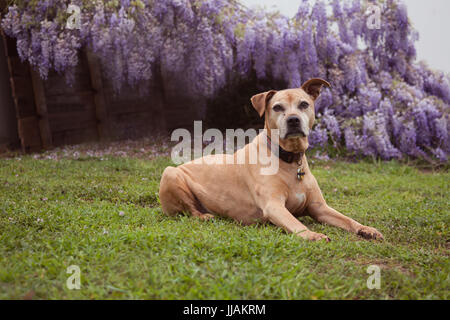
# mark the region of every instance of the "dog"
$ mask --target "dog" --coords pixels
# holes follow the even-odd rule
[[[307,81],[299,88],[289,89],[278,91],[272,90],[255,95],[251,99],[251,103],[261,117],[265,116],[265,131],[256,136],[253,141],[232,154],[207,155],[201,164],[191,161],[177,167],[168,167],[164,170],[160,184],[159,197],[163,212],[168,215],[189,212],[192,216],[207,220],[217,215],[231,218],[245,225],[261,222],[269,222],[285,230],[307,240],[331,240],[325,235],[310,230],[296,218],[307,215],[319,222],[339,227],[367,239],[383,240],[383,235],[375,228],[363,225],[328,206],[315,178],[309,169],[305,153],[309,146],[308,138],[315,120],[315,110],[314,103],[319,96],[323,86],[331,87],[329,83],[322,79],[315,78]],[[272,175],[262,175],[260,171],[262,165],[258,163],[254,164],[223,161],[214,162],[214,160],[235,160],[240,156],[247,156],[255,150],[264,150],[262,148],[280,158],[278,172]],[[278,146],[271,138],[276,128],[279,135]]]

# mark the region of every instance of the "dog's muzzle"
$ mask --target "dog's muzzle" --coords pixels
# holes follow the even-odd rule
[[[286,120],[287,122],[287,129],[286,138],[299,136],[300,137],[306,137],[306,135],[302,128],[301,119],[297,116],[291,116]]]

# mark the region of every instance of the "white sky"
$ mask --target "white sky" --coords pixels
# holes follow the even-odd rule
[[[416,45],[419,60],[425,60],[430,67],[450,73],[450,0],[404,0],[408,9],[408,14],[415,28],[420,33],[420,38]],[[241,0],[242,3],[250,7],[257,5],[266,7],[268,9],[278,10],[282,13],[291,17],[297,12],[298,6],[301,0]]]

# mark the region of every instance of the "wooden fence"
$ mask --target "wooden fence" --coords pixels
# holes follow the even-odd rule
[[[75,144],[95,140],[115,140],[129,138],[136,138],[158,132],[166,132],[179,127],[191,128],[194,119],[201,118],[205,100],[187,96],[177,83],[177,75],[171,75],[160,72],[161,77],[155,81],[148,82],[148,94],[141,96],[136,89],[125,86],[118,95],[114,93],[111,82],[106,77],[96,57],[87,51],[80,51],[79,56],[79,63],[76,69],[74,82],[72,86],[67,85],[64,77],[50,71],[47,81],[42,80],[36,70],[20,60],[16,48],[16,41],[8,37],[2,32],[8,68],[18,127],[18,132],[23,152],[31,152],[68,144]]]

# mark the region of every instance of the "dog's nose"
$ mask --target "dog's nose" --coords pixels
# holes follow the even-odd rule
[[[287,123],[289,127],[299,127],[300,125],[300,119],[296,116],[291,116],[287,119]]]

